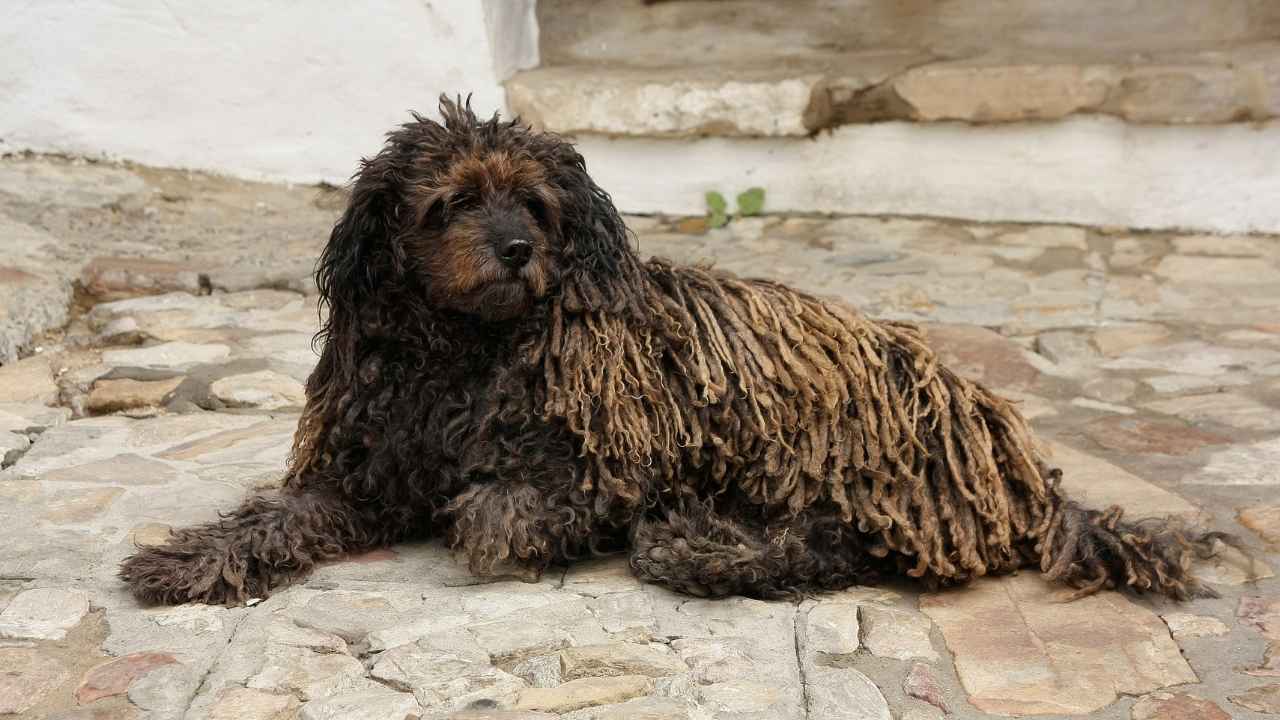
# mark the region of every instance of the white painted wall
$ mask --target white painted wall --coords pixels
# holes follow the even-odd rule
[[[473,106],[487,113],[504,107],[503,81],[515,70],[537,64],[537,29],[532,0],[215,0],[41,0],[4,3],[0,22],[0,152],[26,149],[116,157],[155,165],[207,169],[249,177],[303,181],[347,179],[361,156],[376,152],[387,129],[408,119],[408,109],[433,113],[439,93],[474,93]]]
[[[997,221],[1057,222],[1153,229],[1182,228],[1220,232],[1280,232],[1280,122],[1210,126],[1137,126],[1102,117],[1075,117],[1062,122],[979,126],[956,123],[888,123],[842,127],[812,139],[706,139],[691,141],[583,136],[578,143],[595,178],[625,211],[702,214],[706,190],[717,189],[729,197],[752,185],[766,188],[766,211],[923,215]]]

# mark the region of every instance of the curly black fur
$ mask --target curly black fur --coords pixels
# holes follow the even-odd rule
[[[286,486],[278,497],[254,496],[222,521],[178,531],[167,546],[144,549],[125,562],[120,575],[147,602],[239,602],[303,575],[319,562],[413,537],[442,536],[481,574],[507,562],[540,568],[627,545],[638,576],[698,595],[782,596],[807,589],[836,588],[902,572],[935,587],[1030,565],[1084,592],[1120,587],[1184,598],[1200,589],[1188,573],[1189,559],[1215,537],[1185,532],[1174,522],[1124,523],[1118,510],[1092,512],[1067,501],[1037,453],[1024,420],[1010,403],[940,366],[918,328],[871,319],[775,283],[638,258],[609,196],[594,184],[572,144],[514,122],[478,119],[465,104],[441,99],[441,124],[418,117],[391,134],[382,152],[362,164],[350,201],[318,263],[317,284],[328,309],[319,364],[310,379]],[[506,258],[512,239],[523,241],[528,258]]]

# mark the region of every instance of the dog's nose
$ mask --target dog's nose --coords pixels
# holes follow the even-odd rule
[[[516,238],[504,241],[500,247],[498,255],[501,261],[512,269],[518,269],[526,265],[532,256],[533,246],[528,240]]]

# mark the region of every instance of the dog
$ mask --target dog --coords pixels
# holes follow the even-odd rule
[[[586,556],[625,551],[636,576],[696,596],[788,597],[906,574],[933,589],[1030,566],[1083,594],[1111,587],[1183,598],[1206,592],[1188,573],[1190,559],[1223,535],[1189,530],[1172,519],[1127,523],[1119,509],[1089,510],[1068,499],[1039,453],[1025,421],[1010,402],[942,367],[917,326],[869,320],[854,310],[776,283],[641,257],[608,194],[594,183],[572,143],[512,120],[478,118],[466,101],[441,97],[438,122],[419,116],[392,132],[380,152],[361,163],[345,209],[317,263],[316,282],[328,313],[282,490],[253,496],[217,522],[174,531],[166,545],[142,548],[123,563],[119,574],[141,601],[241,604],[306,575],[316,564],[414,538],[440,537],[480,575],[514,567],[533,573]]]

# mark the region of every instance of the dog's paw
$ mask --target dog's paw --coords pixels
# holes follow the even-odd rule
[[[148,604],[179,604],[191,602],[210,604],[238,605],[252,598],[265,596],[266,583],[255,582],[242,561],[238,561],[225,552],[205,551],[179,545],[145,548],[123,561],[118,576],[129,585],[133,594],[141,601]]]

